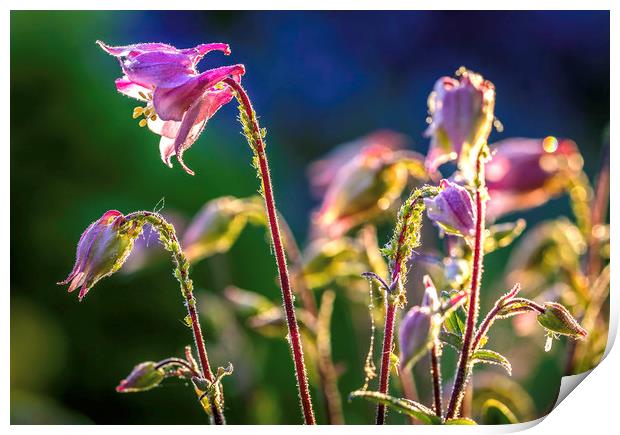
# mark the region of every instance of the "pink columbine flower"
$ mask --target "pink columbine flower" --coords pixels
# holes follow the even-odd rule
[[[77,246],[76,261],[72,271],[66,279],[58,284],[63,285],[69,284],[68,292],[72,292],[80,286],[79,298],[80,302],[88,292],[99,280],[112,274],[120,268],[132,250],[134,240],[139,234],[142,228],[122,229],[122,225],[126,222],[124,215],[118,211],[112,210],[103,214],[101,218],[94,222],[84,231]]]
[[[228,55],[230,51],[229,45],[221,43],[203,44],[187,49],[178,49],[168,44],[156,43],[144,43],[125,46],[112,47],[98,40],[100,47],[119,60],[124,76],[116,80],[116,88],[121,93],[146,103],[146,107],[135,107],[133,114],[134,118],[145,116],[140,121],[140,127],[148,126],[150,130],[161,136],[160,145],[161,159],[171,168],[171,157],[175,156],[187,173],[194,175],[183,161],[183,154],[196,140],[204,128],[207,122],[219,109],[233,98],[233,91],[221,81],[230,77],[239,82],[246,69],[240,64],[211,69],[200,73],[197,69],[198,62],[210,51],[221,51]]]
[[[425,198],[424,201],[428,217],[437,224],[445,231],[450,234],[468,237],[474,234],[475,227],[474,210],[475,206],[467,189],[460,185],[444,179],[440,182],[441,192],[433,198]]]
[[[559,139],[549,136],[543,139],[510,138],[491,145],[493,157],[486,167],[486,182],[490,197],[487,207],[487,216],[491,219],[496,219],[502,215],[515,211],[539,206],[563,191],[574,176],[580,172],[583,166],[583,159],[575,143],[568,139]]]
[[[431,117],[431,123],[424,135],[431,137],[431,143],[426,162],[429,171],[434,172],[442,164],[458,158],[461,171],[467,176],[473,173],[478,154],[486,141],[491,131],[494,118],[495,90],[493,84],[474,72],[461,68],[457,73],[458,79],[447,77],[440,78],[436,83],[433,90],[428,99],[428,106]]]

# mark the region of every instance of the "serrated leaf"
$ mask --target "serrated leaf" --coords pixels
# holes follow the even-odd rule
[[[508,359],[502,355],[497,352],[487,349],[479,349],[472,354],[472,364],[481,363],[498,365],[502,367],[511,375],[512,371],[511,365]]]
[[[407,399],[397,398],[384,394],[378,392],[357,390],[349,394],[349,399],[361,397],[374,403],[386,405],[400,413],[402,413],[415,418],[426,424],[436,425],[441,424],[441,418],[435,415],[434,411],[419,403]]]
[[[457,419],[452,419],[446,420],[445,425],[477,425],[477,423],[473,420],[469,418],[455,418]]]
[[[514,424],[518,423],[518,420],[512,411],[503,403],[495,399],[489,399],[482,405],[482,422],[486,425]]]
[[[445,331],[441,331],[439,337],[442,342],[449,345],[455,349],[456,351],[460,351],[462,348],[462,336],[449,332]]]

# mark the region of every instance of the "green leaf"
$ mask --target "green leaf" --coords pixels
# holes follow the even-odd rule
[[[439,337],[442,342],[449,345],[455,349],[456,351],[460,351],[462,348],[462,336],[449,332],[445,331],[441,331]]]
[[[512,411],[503,403],[495,399],[489,399],[482,405],[482,422],[486,425],[514,424],[518,423],[518,420]]]
[[[526,226],[526,222],[524,219],[520,219],[515,222],[505,223],[493,225],[489,228],[489,234],[486,236],[484,245],[485,253],[489,253],[501,248],[505,247],[511,244],[518,236],[522,234]]]
[[[397,398],[384,394],[378,392],[357,390],[349,394],[349,399],[361,397],[366,399],[374,403],[386,405],[399,412],[415,418],[426,424],[436,425],[441,424],[441,418],[435,415],[434,411],[419,403],[407,399]]]
[[[499,365],[503,367],[507,371],[510,376],[512,372],[512,368],[510,363],[507,358],[500,354],[494,351],[487,349],[479,349],[473,353],[472,358],[472,364],[481,363]]]
[[[444,323],[445,329],[449,332],[456,335],[461,336],[464,334],[467,314],[464,308],[462,306],[450,312],[445,318]]]
[[[450,419],[448,420],[443,424],[448,425],[477,425],[477,423],[473,420],[469,418],[457,418],[455,419]]]

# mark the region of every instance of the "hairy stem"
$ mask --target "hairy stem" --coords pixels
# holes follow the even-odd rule
[[[151,212],[144,211],[127,214],[127,220],[141,220],[153,226],[159,233],[161,242],[165,249],[171,252],[175,268],[174,274],[180,284],[182,293],[191,323],[191,327],[196,347],[198,352],[200,369],[204,378],[211,382],[215,379],[210,366],[196,306],[196,300],[193,294],[193,283],[189,275],[190,264],[181,248],[173,226],[166,221],[161,215]],[[218,425],[225,424],[225,419],[222,408],[223,398],[219,386],[216,386],[213,400],[209,400],[213,422]]]
[[[403,288],[407,270],[406,264],[412,255],[414,250],[419,244],[422,214],[424,207],[422,199],[433,195],[437,193],[437,189],[430,186],[425,186],[413,191],[400,209],[394,237],[386,249],[390,251],[390,258],[391,278],[389,287],[386,291],[387,302],[381,363],[379,393],[388,394],[390,362],[390,358],[392,350],[396,309],[400,303],[399,296]],[[385,404],[378,404],[376,415],[376,425],[385,424],[386,408]]]
[[[485,220],[485,198],[484,165],[483,156],[478,156],[476,172],[477,176],[475,198],[476,207],[474,244],[471,285],[469,293],[467,317],[462,349],[460,355],[453,389],[447,412],[446,419],[454,418],[458,416],[471,369],[470,359],[472,347],[473,335],[476,327],[479,309],[479,296],[483,265]]]
[[[396,307],[396,302],[388,302],[385,319],[384,339],[383,341],[381,365],[380,376],[380,382],[379,391],[384,394],[387,394],[389,379],[390,358],[392,350]],[[381,404],[377,406],[376,419],[376,425],[382,425],[385,423],[386,409],[385,405]]]
[[[439,345],[436,339],[431,349],[430,355],[431,365],[431,373],[433,381],[434,407],[435,412],[438,417],[442,418],[442,398],[441,375],[441,371],[439,353]]]
[[[268,162],[263,139],[264,132],[260,129],[257,118],[245,89],[233,79],[228,78],[223,81],[232,88],[240,104],[240,118],[247,140],[255,155],[254,163],[257,168],[262,184],[262,189],[278,271],[288,329],[289,341],[293,358],[300,401],[305,424],[316,424],[310,395],[299,328],[296,317],[286,260],[278,220]]]
[[[506,309],[511,305],[527,303],[529,310],[537,312],[542,315],[545,311],[545,308],[531,301],[520,299],[513,299],[504,304],[496,304],[489,312],[481,324],[476,334],[471,347],[473,353],[478,349],[478,348],[482,339],[486,336],[497,315],[502,309]]]

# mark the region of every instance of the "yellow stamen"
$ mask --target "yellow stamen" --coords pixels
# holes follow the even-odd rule
[[[140,119],[139,126],[141,127],[145,127],[147,125],[147,121],[146,119],[142,119],[141,121]]]
[[[138,92],[138,93],[140,97],[141,97],[146,100],[148,99],[146,94],[145,94],[141,91]]]
[[[150,120],[155,121],[157,120],[157,116],[158,115],[154,114],[150,116]]]

